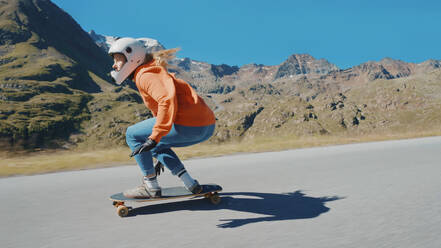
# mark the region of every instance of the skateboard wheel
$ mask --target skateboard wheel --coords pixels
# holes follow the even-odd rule
[[[118,206],[117,210],[117,214],[121,217],[126,217],[128,215],[129,211],[129,210],[126,206],[122,205],[121,205],[119,206]]]
[[[218,194],[217,192],[215,193],[213,193],[209,198],[210,202],[215,205],[219,204],[221,202],[221,198]]]

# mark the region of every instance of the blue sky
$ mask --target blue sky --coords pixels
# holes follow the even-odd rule
[[[281,63],[294,53],[307,53],[318,59],[324,58],[343,69],[372,60],[378,61],[385,57],[418,63],[430,59],[441,59],[441,1],[423,0],[381,0],[301,0],[273,0],[269,1],[251,0],[164,0],[160,1],[140,0],[105,0],[51,0],[68,13],[87,31],[94,30],[100,34],[125,37],[147,37],[156,39],[167,48],[182,47],[178,56],[215,64],[243,65],[252,63],[270,65],[276,65]]]

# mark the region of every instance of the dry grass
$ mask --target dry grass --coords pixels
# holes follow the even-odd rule
[[[61,171],[72,170],[87,169],[105,167],[120,165],[123,163],[134,163],[128,159],[129,149],[122,147],[109,150],[89,151],[74,151],[42,152],[30,154],[2,154],[1,157],[2,157],[0,167],[0,177],[4,177],[16,175],[27,175],[44,173]]]
[[[414,138],[420,137],[437,136],[441,135],[441,130],[427,131],[389,134],[385,133],[381,133],[359,136],[355,135],[351,136],[346,135],[293,137],[275,137],[267,138],[259,137],[241,142],[225,143],[220,145],[208,144],[201,144],[189,147],[174,149],[182,159],[187,159],[197,157],[206,157],[219,156],[238,153],[243,153],[273,151],[301,148],[342,144]],[[90,151],[75,151],[43,152],[31,154],[0,154],[1,159],[0,170],[0,177],[5,177],[17,175],[28,175],[53,172],[119,166],[126,164],[135,164],[135,160],[128,158],[129,149],[125,147],[104,150]]]

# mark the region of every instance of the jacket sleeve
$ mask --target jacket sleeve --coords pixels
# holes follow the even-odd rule
[[[155,140],[158,144],[162,137],[168,134],[171,129],[175,119],[177,111],[177,101],[175,85],[173,80],[168,74],[164,73],[153,73],[145,72],[141,77],[141,81],[144,89],[153,100],[157,102],[158,106],[157,114],[156,118],[156,122],[153,128],[152,133],[148,138]]]

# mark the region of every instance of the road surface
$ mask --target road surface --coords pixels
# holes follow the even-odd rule
[[[376,247],[441,247],[441,137],[346,145],[219,157],[184,161],[188,169],[201,183],[217,183],[223,186],[222,201],[217,207],[204,200],[185,200],[136,204],[131,217],[119,218],[108,196],[119,191],[139,185],[141,178],[138,168],[134,165],[110,168],[7,178],[0,179],[0,197],[3,201],[0,207],[0,247],[209,247]],[[168,172],[158,178],[162,186],[177,186],[181,183]]]

